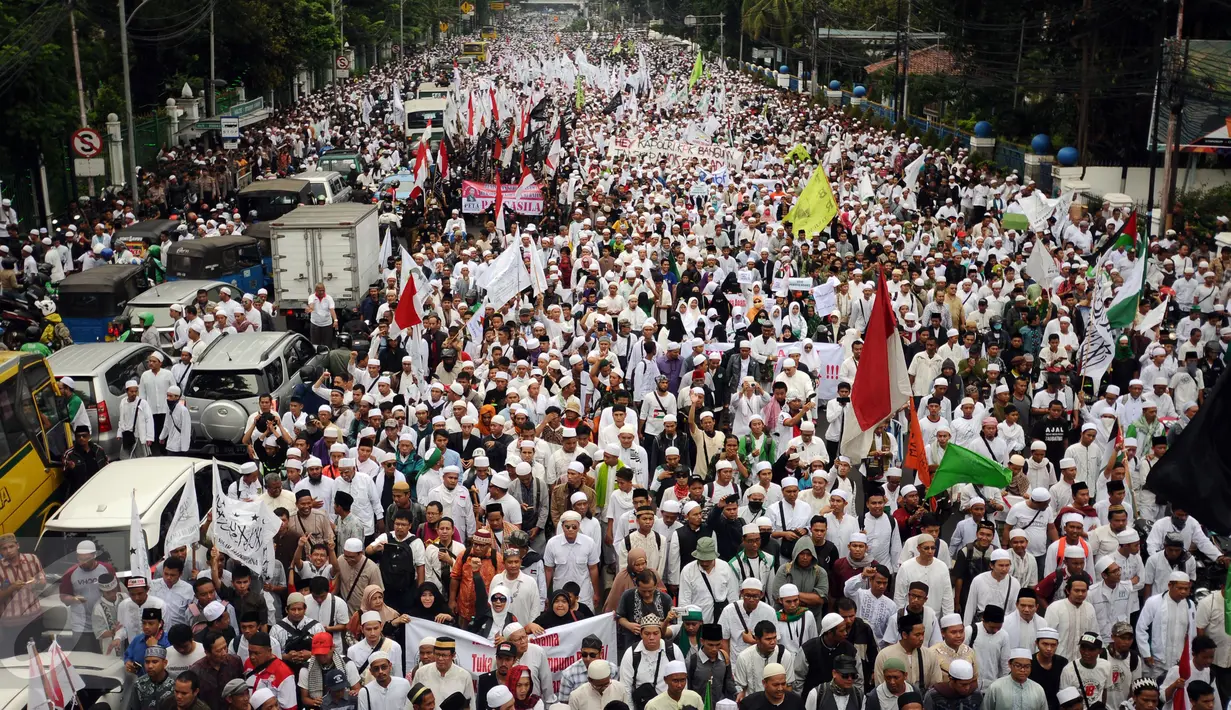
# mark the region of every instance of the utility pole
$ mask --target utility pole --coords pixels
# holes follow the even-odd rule
[[[1077,137],[1077,147],[1080,153],[1080,159],[1084,167],[1087,157],[1090,99],[1090,63],[1093,52],[1093,44],[1096,40],[1098,34],[1093,32],[1085,37],[1082,43],[1081,84],[1079,99],[1079,119]],[[1083,0],[1082,13],[1083,18],[1088,18],[1092,8],[1091,0]]]
[[[207,85],[207,104],[208,114],[211,118],[217,116],[216,97],[217,90],[216,83],[215,23],[215,12],[211,6],[209,22],[209,81]]]
[[[331,58],[331,83],[336,84],[338,79],[337,74],[337,52],[335,52]],[[338,16],[337,11],[337,0],[331,0],[331,16],[336,20]],[[341,45],[339,45],[339,52],[341,49]]]
[[[399,5],[399,42],[400,52],[405,52],[404,33],[404,4],[405,0],[400,0]]]
[[[1171,211],[1174,198],[1175,182],[1175,145],[1178,141],[1177,133],[1180,104],[1172,94],[1168,100],[1169,111],[1164,159],[1162,193],[1160,202],[1162,230],[1170,229],[1173,223]],[[1180,81],[1181,57],[1185,0],[1179,0],[1176,24],[1176,32],[1170,57],[1171,73],[1170,92],[1175,92]]]
[[[127,31],[128,17],[125,8],[125,0],[118,0],[119,26],[125,99],[126,123],[128,138],[126,145],[130,178],[130,190],[133,203],[139,203],[140,198],[135,155],[135,145],[136,139],[133,114]],[[143,3],[136,8],[139,10]]]
[[[725,68],[725,13],[720,13],[720,56]]]
[[[911,0],[906,0],[907,13],[906,17],[905,42],[903,57],[903,80],[902,103],[902,116],[904,120],[909,121],[909,75],[910,53],[911,53],[910,42],[912,12],[913,6]]]
[[[1024,48],[1025,22],[1024,16],[1021,23],[1019,42],[1019,47],[1015,77],[1014,87],[1013,108],[1016,109],[1018,100],[1018,96],[1021,79],[1021,73]]]
[[[80,127],[88,127],[84,93],[77,30],[75,22],[75,13],[74,8],[70,7],[69,13],[73,57],[74,61],[77,89]],[[94,177],[87,177],[87,195],[93,197],[95,193]]]

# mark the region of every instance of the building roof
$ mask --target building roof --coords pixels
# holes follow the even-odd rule
[[[913,75],[929,75],[953,72],[956,68],[957,63],[953,55],[939,45],[933,45],[922,49],[911,51],[909,65],[909,73]],[[894,66],[897,58],[890,58],[865,66],[865,70],[869,75]]]

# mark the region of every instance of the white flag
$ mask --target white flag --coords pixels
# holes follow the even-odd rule
[[[1042,240],[1036,240],[1029,259],[1024,269],[1025,273],[1037,282],[1044,291],[1050,292],[1053,286],[1054,279],[1060,276],[1059,270],[1054,259],[1048,251]]]
[[[264,573],[273,558],[273,539],[281,527],[281,520],[261,501],[242,501],[228,497],[223,491],[216,461],[213,466],[213,518],[210,529],[210,534],[218,550],[255,572]]]
[[[1161,303],[1146,314],[1142,319],[1133,329],[1141,333],[1147,333],[1162,322],[1169,306],[1169,297],[1166,297]]]
[[[130,551],[130,568],[132,576],[144,577],[148,582],[150,578],[150,566],[147,547],[136,499],[136,490],[133,489],[131,499]]]
[[[28,669],[28,695],[25,707],[29,710],[52,710],[53,706],[47,692],[47,677],[33,642],[30,641],[27,649],[29,658]]]
[[[198,543],[200,535],[200,522],[198,501],[194,475],[190,473],[181,492],[179,502],[172,520],[168,529],[164,543],[164,548],[168,553],[173,550]]]

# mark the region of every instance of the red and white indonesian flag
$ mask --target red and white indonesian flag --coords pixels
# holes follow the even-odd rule
[[[401,246],[401,278],[402,288],[394,314],[394,320],[399,329],[406,329],[421,324],[424,311],[424,294],[421,295],[416,280],[417,265],[405,248]]]
[[[847,407],[841,450],[855,464],[867,456],[876,427],[906,405],[911,396],[911,388],[901,340],[899,336],[883,269],[879,275],[875,300],[863,340],[864,344],[856,375],[852,384],[851,405]]]
[[[560,127],[557,123],[552,141],[549,148],[547,156],[544,163],[548,174],[554,176],[559,165],[560,159],[564,152],[561,145]]]

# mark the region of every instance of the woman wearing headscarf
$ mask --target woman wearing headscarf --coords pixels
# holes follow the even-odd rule
[[[513,710],[544,710],[543,700],[533,692],[533,686],[532,673],[526,665],[517,665],[509,670],[506,681],[506,685],[512,693],[514,701]]]
[[[497,410],[494,404],[485,404],[479,408],[478,428],[480,433],[483,437],[491,436],[490,427],[491,420],[496,414]]]
[[[404,649],[406,640],[405,635],[406,624],[410,621],[411,616],[399,612],[386,604],[384,591],[379,585],[371,584],[364,588],[359,616],[370,611],[379,613],[384,624],[383,631],[384,636],[396,642]]]
[[[412,617],[447,624],[452,623],[453,619],[449,609],[447,600],[434,582],[426,582],[419,586],[418,593],[412,606],[407,612]]]
[[[499,585],[493,589],[488,598],[489,603],[483,613],[476,613],[469,626],[468,630],[495,642],[497,636],[508,624],[519,621],[509,608],[509,592],[506,587]]]
[[[628,551],[626,566],[616,576],[613,581],[612,586],[601,612],[608,612],[615,611],[624,592],[630,589],[634,589],[636,585],[636,575],[646,568],[648,563],[646,552],[640,548],[633,548]]]
[[[535,621],[536,624],[544,629],[549,629],[576,621],[580,618],[571,610],[571,601],[568,593],[562,590],[558,590],[552,596],[549,603]]]
[[[798,341],[808,336],[808,324],[801,311],[799,302],[791,302],[788,307],[788,312],[782,323],[782,333],[784,339],[792,341]]]

